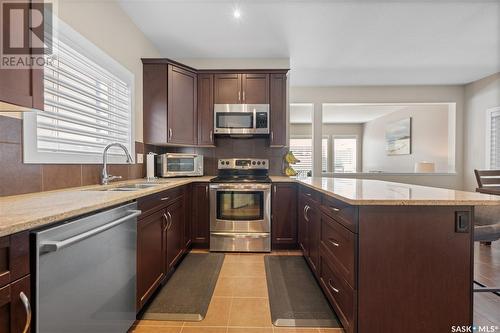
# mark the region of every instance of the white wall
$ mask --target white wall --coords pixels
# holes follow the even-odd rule
[[[369,172],[374,171],[410,173],[414,171],[414,167],[415,163],[420,161],[435,162],[436,172],[449,172],[448,159],[449,148],[448,141],[448,104],[429,104],[427,105],[409,105],[402,110],[391,113],[375,119],[364,124],[363,149],[363,172]],[[389,156],[386,152],[386,129],[389,123],[412,117],[411,154],[407,155],[397,155]]]
[[[397,178],[392,181],[404,181],[408,183],[427,185],[432,184],[436,186],[457,189],[461,189],[463,184],[463,155],[464,133],[464,86],[456,85],[447,86],[377,86],[343,87],[290,87],[290,103],[314,103],[314,110],[315,114],[314,121],[321,125],[321,103],[456,103],[456,142],[457,150],[455,158],[456,174],[424,176],[417,175],[391,176]],[[321,156],[315,156],[315,175],[321,175]],[[313,135],[317,141],[321,139],[320,132]],[[319,150],[322,144],[314,142]],[[363,178],[363,175],[356,175],[355,177]]]
[[[464,169],[464,187],[468,190],[474,190],[477,186],[473,171],[475,169],[483,169],[487,168],[485,147],[486,137],[486,113],[487,109],[500,106],[500,72],[469,84],[465,86],[465,106],[466,110],[465,117],[465,143],[464,148],[465,152]]]
[[[135,119],[135,140],[143,142],[143,112],[142,63],[140,59],[144,57],[159,57],[160,53],[136,26],[130,18],[115,1],[86,1],[60,0],[56,2],[56,11],[59,17],[86,38],[133,73],[135,77],[135,101],[134,105]]]

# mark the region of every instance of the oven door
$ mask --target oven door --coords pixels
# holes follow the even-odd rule
[[[210,184],[210,201],[211,205],[210,214],[210,226],[211,232],[270,232],[270,194],[271,188],[270,184]]]

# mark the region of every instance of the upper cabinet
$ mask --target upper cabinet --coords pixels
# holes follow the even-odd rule
[[[197,141],[197,75],[196,71],[188,67],[181,66],[163,59],[143,59],[143,109],[144,143],[151,144],[196,145]]]
[[[0,110],[4,109],[12,111],[20,107],[21,110],[25,108],[43,110],[44,106],[43,93],[43,69],[27,66],[23,66],[23,68],[15,68],[9,69],[5,68],[0,68]],[[42,56],[39,54],[35,54],[27,45],[20,51],[16,53],[23,53],[22,58],[28,57],[32,58]],[[26,6],[24,13],[30,15],[35,11],[30,11],[28,7],[31,5],[28,2],[18,4],[18,6]],[[4,19],[2,23],[2,30],[7,34],[10,22]],[[38,6],[34,2],[30,7]],[[3,103],[15,105],[12,107]],[[43,28],[37,27],[38,31]],[[29,22],[29,18],[24,22]]]
[[[270,83],[270,134],[269,139],[271,147],[282,147],[287,145],[287,116],[286,118],[287,110],[287,78],[286,74],[280,74],[271,74]]]
[[[214,84],[215,86],[215,104],[269,104],[269,74],[255,73],[242,74],[240,73],[225,73],[223,74],[215,74]]]
[[[143,59],[143,109],[144,143],[156,145],[193,146],[215,147],[214,128],[214,104],[270,104],[270,125],[269,142],[271,147],[282,147],[287,145],[287,70],[276,69],[260,70],[198,70],[168,59]]]

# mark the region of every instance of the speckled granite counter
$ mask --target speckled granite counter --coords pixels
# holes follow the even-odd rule
[[[116,205],[165,190],[194,182],[208,182],[213,176],[168,179],[158,180],[158,186],[150,188],[125,192],[103,191],[103,186],[98,185],[61,190],[5,197],[0,197],[0,236],[8,235],[13,233],[38,227]],[[308,178],[298,180],[286,177],[270,177],[275,182],[296,182],[315,189],[321,192],[353,205],[430,205],[434,206],[443,205],[500,205],[500,196],[494,196],[476,193],[451,190],[397,183],[372,180],[337,178]],[[144,180],[134,180],[130,181],[113,183],[110,187],[144,182]]]

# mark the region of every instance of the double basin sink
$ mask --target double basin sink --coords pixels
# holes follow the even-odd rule
[[[153,188],[162,184],[143,183],[139,183],[137,184],[132,184],[122,185],[114,187],[98,188],[94,188],[87,190],[90,191],[102,191],[119,192],[139,191],[138,190]]]

